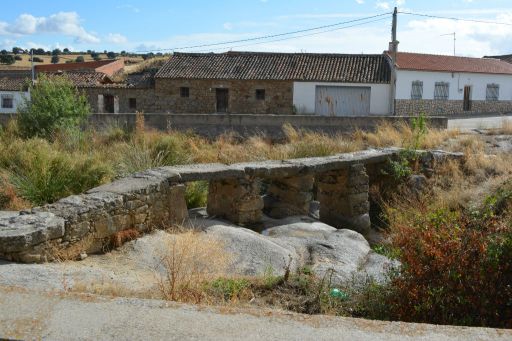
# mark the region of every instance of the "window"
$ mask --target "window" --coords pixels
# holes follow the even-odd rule
[[[188,98],[189,96],[189,87],[181,87],[180,90],[180,96],[184,98]]]
[[[1,98],[1,107],[3,108],[7,108],[11,109],[14,107],[14,103],[13,96],[11,95],[3,95]]]
[[[435,83],[434,100],[448,100],[449,98],[449,83],[445,82],[437,82]]]
[[[259,100],[265,100],[265,89],[257,89],[256,92],[256,99]]]
[[[422,99],[423,91],[423,82],[421,81],[413,81],[412,84],[411,95],[411,99],[416,100],[420,100]]]
[[[499,85],[497,84],[489,84],[487,85],[486,94],[486,100],[489,101],[497,101],[499,98]]]
[[[129,98],[129,108],[132,109],[136,109],[137,105],[136,104],[136,98]]]

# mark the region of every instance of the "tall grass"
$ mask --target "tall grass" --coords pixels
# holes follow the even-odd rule
[[[158,132],[145,129],[143,113],[138,113],[135,132],[128,132],[115,123],[110,125],[99,131],[92,129],[63,128],[56,131],[50,142],[39,139],[20,139],[16,121],[11,121],[7,127],[0,131],[0,171],[9,175],[8,182],[14,189],[17,196],[33,204],[39,204],[53,201],[72,193],[78,193],[101,183],[139,171],[155,167],[194,163],[207,163],[218,162],[228,164],[239,162],[271,160],[331,155],[365,149],[369,147],[404,146],[413,136],[411,128],[405,124],[395,126],[385,123],[381,124],[375,132],[358,131],[350,135],[342,135],[330,136],[322,133],[300,130],[288,125],[283,126],[285,140],[277,144],[263,135],[256,135],[243,140],[233,134],[225,134],[214,140],[209,140],[189,132]],[[456,132],[428,130],[421,142],[420,148],[431,148],[454,136]],[[199,205],[202,199],[200,195],[195,198],[189,197],[193,206]],[[200,194],[199,187],[193,189],[189,194]]]

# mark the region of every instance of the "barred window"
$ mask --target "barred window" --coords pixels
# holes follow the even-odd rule
[[[436,82],[435,85],[434,96],[434,100],[448,100],[449,98],[449,83],[445,82]]]
[[[497,84],[489,84],[487,85],[486,94],[486,100],[489,101],[497,101],[499,98],[499,85]]]
[[[423,82],[421,81],[413,81],[412,84],[411,95],[411,99],[416,100],[420,100],[422,99],[423,91]]]

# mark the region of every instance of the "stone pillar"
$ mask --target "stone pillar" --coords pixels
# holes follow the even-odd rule
[[[370,228],[369,205],[369,199],[368,195],[369,187],[369,178],[365,171],[364,164],[354,164],[349,169],[333,171],[322,174],[318,177],[318,199],[320,202],[320,220],[325,223],[338,228],[346,228],[351,229],[363,234],[367,234]]]
[[[207,213],[211,216],[215,216],[220,218],[224,218],[238,225],[250,225],[260,222],[262,217],[263,200],[260,194],[260,187],[258,182],[253,178],[238,179],[211,180],[209,186],[207,209]]]
[[[266,201],[265,211],[270,217],[277,218],[283,218],[288,216],[303,215],[309,214],[310,204],[313,198],[314,175],[302,175],[276,179],[273,179],[267,191],[268,197]]]

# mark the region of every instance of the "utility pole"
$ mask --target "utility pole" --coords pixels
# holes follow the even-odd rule
[[[32,48],[31,51],[31,74],[32,80],[32,84],[33,86],[35,82],[34,67],[34,59],[33,54],[34,48]]]
[[[399,42],[397,40],[397,7],[394,8],[392,24],[391,41],[389,48],[391,57],[391,70],[390,89],[391,87],[390,96],[390,114],[395,116],[396,112],[395,110],[396,92],[396,67],[397,51]]]

